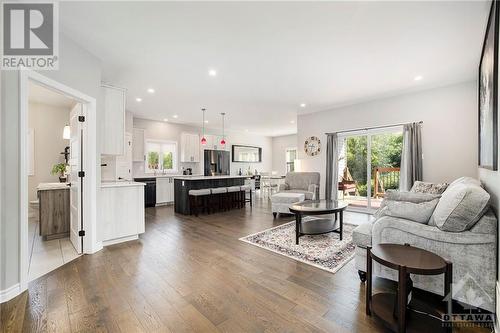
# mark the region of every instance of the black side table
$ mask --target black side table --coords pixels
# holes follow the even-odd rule
[[[387,327],[396,332],[452,332],[452,327],[443,327],[443,322],[435,317],[440,317],[440,313],[436,309],[421,302],[413,300],[408,305],[408,282],[411,281],[410,274],[431,275],[445,274],[444,292],[445,296],[451,294],[452,282],[452,264],[441,257],[429,251],[408,245],[392,244],[379,244],[367,249],[367,273],[366,296],[366,315],[373,314],[384,322]],[[392,293],[379,293],[372,295],[372,259],[384,266],[398,271],[398,285],[396,298]],[[408,308],[416,310],[416,312],[407,313]],[[424,313],[434,315],[429,316]]]

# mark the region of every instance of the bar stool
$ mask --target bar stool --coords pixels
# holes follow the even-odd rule
[[[243,199],[242,200],[242,206],[243,206],[248,202],[249,202],[251,207],[253,207],[252,196],[252,192],[251,185],[243,185],[239,187],[242,192]],[[246,195],[247,191],[249,193],[249,197],[247,199]]]
[[[193,189],[188,192],[189,196],[190,206],[190,214],[192,215],[194,211],[195,216],[198,216],[199,210],[200,208],[205,209],[209,209],[207,199],[210,194],[210,190],[208,189],[201,189],[195,190]]]
[[[227,187],[227,190],[230,201],[230,206],[231,208],[237,206],[235,207],[241,208],[241,201],[242,203],[241,196],[241,191],[240,186],[229,186],[231,187]]]
[[[211,196],[211,208],[215,207],[213,206],[214,200],[212,199],[217,199],[216,201],[219,211],[223,209],[224,207],[224,200],[223,200],[227,191],[226,187],[221,187],[217,188],[211,188],[210,191],[212,195]]]

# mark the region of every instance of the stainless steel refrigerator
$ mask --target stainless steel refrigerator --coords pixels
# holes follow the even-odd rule
[[[230,151],[214,150],[204,150],[204,175],[207,176],[226,175],[230,175]]]

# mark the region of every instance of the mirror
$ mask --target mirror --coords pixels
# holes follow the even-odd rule
[[[247,146],[237,145],[232,145],[232,162],[236,162],[257,163],[262,162],[262,148],[258,147]]]

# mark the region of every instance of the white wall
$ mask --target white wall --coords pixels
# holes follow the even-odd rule
[[[29,201],[37,199],[36,188],[40,182],[59,182],[58,175],[51,175],[52,165],[65,162],[64,155],[60,154],[69,143],[68,140],[63,139],[62,135],[64,126],[69,124],[69,118],[70,110],[67,108],[48,105],[37,103],[29,103],[29,115],[28,117],[29,127],[34,129],[34,174],[28,177],[28,189]]]
[[[18,71],[1,71],[1,128],[0,132],[1,138],[1,199],[0,262],[0,290],[5,290],[19,283],[19,175],[18,168],[20,159],[19,152],[19,108],[18,97],[19,93],[18,76]],[[60,57],[59,70],[49,71],[42,71],[41,74],[97,99],[97,122],[98,126],[102,124],[101,117],[102,113],[100,88],[101,76],[101,64],[98,59],[61,33],[60,38]],[[101,131],[97,133],[97,160],[100,161],[100,149]],[[100,184],[100,170],[98,167],[97,180]],[[98,196],[97,204],[98,214],[100,209]]]
[[[286,175],[286,149],[291,148],[297,148],[299,151],[299,147],[297,141],[297,134],[292,135],[280,136],[272,138],[272,147],[273,152],[272,161],[272,170],[277,172],[280,175]]]
[[[450,86],[382,99],[311,114],[299,115],[298,120],[298,146],[302,144],[307,137],[316,136],[320,138],[322,145],[322,151],[318,156],[310,157],[305,155],[304,151],[299,149],[299,156],[302,160],[302,171],[319,171],[321,175],[321,196],[324,197],[326,133],[331,132],[383,125],[387,125],[417,121],[423,121],[422,140],[424,158],[423,165],[423,176],[425,181],[437,182],[450,181],[461,176],[477,177],[477,86],[475,82],[468,82]]]
[[[236,175],[240,167],[244,172],[249,166],[252,171],[256,169],[259,171],[271,171],[272,167],[272,138],[270,137],[228,131],[226,134],[227,150],[230,150],[230,145],[237,144],[257,146],[262,148],[262,163],[235,163],[231,162],[230,167],[232,175]],[[134,118],[134,128],[140,128],[145,130],[145,138],[150,139],[174,141],[178,142],[178,150],[179,156],[178,161],[180,158],[180,147],[181,133],[184,132],[201,134],[202,128],[166,122],[155,121],[137,118]],[[181,166],[193,168],[193,174],[203,174],[203,155],[200,151],[200,163],[178,163],[178,171],[181,172]],[[134,177],[144,175],[144,163],[140,162],[134,162]],[[206,129],[205,134],[219,134],[219,132],[211,129]]]

